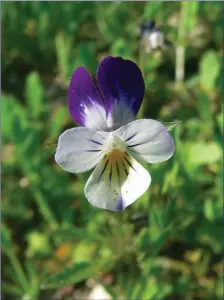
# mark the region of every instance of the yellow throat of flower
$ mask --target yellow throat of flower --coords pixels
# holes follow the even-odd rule
[[[120,138],[112,134],[111,134],[108,139],[104,145],[104,151],[109,160],[109,162],[113,164],[124,159],[125,151],[126,151],[124,143]]]
[[[114,149],[112,152],[108,153],[108,156],[110,163],[114,164],[115,163],[119,161],[123,160],[125,153],[126,152],[119,149]]]

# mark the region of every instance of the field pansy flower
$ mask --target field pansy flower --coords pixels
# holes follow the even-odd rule
[[[68,89],[68,107],[72,118],[83,127],[69,129],[60,135],[55,156],[56,162],[65,170],[72,173],[79,173],[87,171],[95,167],[85,186],[85,196],[91,204],[99,208],[115,211],[124,209],[138,199],[147,189],[152,181],[148,171],[137,161],[145,161],[149,163],[157,163],[167,160],[174,154],[174,140],[161,122],[150,119],[134,120],[142,102],[145,88],[143,78],[140,70],[134,62],[117,57],[110,56],[102,60],[97,69],[96,82],[84,67],[78,67],[73,74]]]

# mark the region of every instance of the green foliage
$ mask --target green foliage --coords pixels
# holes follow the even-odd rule
[[[180,300],[217,300],[222,298],[222,200],[223,182],[222,178],[223,118],[220,96],[221,86],[221,38],[220,3],[203,1],[181,2],[95,2],[33,2],[2,2],[3,45],[2,50],[2,94],[1,101],[2,139],[2,247],[3,258],[2,279],[3,299],[22,299],[37,300],[51,299],[55,293],[62,295],[64,287],[72,286],[75,298],[77,289],[85,290],[90,278],[105,286],[114,299]],[[171,160],[158,164],[144,164],[152,176],[151,186],[141,198],[123,212],[113,212],[96,209],[89,204],[84,195],[84,187],[89,174],[78,175],[66,173],[55,164],[54,157],[58,136],[66,129],[75,125],[68,113],[67,104],[67,86],[74,69],[79,66],[85,66],[94,75],[99,61],[106,55],[121,56],[136,62],[142,69],[146,88],[143,105],[138,117],[159,119],[174,138],[176,150]],[[140,39],[137,35],[137,27],[144,18],[155,19],[173,45],[161,52],[147,54],[140,47]],[[177,41],[187,49],[184,64],[186,77],[178,89],[172,77],[176,64],[175,50]],[[59,300],[68,298],[58,295]]]
[[[37,121],[40,117],[42,111],[43,112],[45,108],[44,101],[44,91],[37,73],[33,72],[34,73],[31,73],[27,79],[26,86],[26,94],[27,104],[30,116],[32,118]]]
[[[214,89],[218,75],[219,77],[221,64],[220,59],[216,51],[212,50],[209,50],[204,54],[202,59],[200,63],[200,83],[203,89],[207,92],[214,90]]]
[[[50,288],[54,288],[53,289],[67,286],[71,284],[75,284],[81,281],[89,278],[93,276],[96,272],[98,270],[102,267],[99,263],[100,262],[85,262],[77,264],[73,267],[68,268],[70,269],[65,269],[62,273],[54,275],[50,277],[49,276],[42,286],[42,289]]]
[[[1,227],[2,232],[1,230],[2,235],[1,233],[2,250],[5,252],[7,252],[11,250],[13,244],[12,242],[10,233],[8,228],[3,224],[2,229]]]
[[[185,24],[186,32],[188,32],[193,29],[196,24],[197,14],[199,7],[199,2],[195,1],[191,1],[193,2],[187,2],[185,3],[186,7],[186,22]]]

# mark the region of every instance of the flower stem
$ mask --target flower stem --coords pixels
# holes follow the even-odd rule
[[[144,50],[142,46],[143,45],[140,45],[139,50],[139,66],[142,73],[143,79],[145,75],[145,61],[144,63],[145,55]],[[144,118],[145,108],[145,101],[143,101],[139,111],[138,114],[138,118],[140,119]]]
[[[185,44],[186,32],[186,28],[185,24],[186,24],[187,13],[187,9],[188,3],[184,1],[181,2],[180,14],[178,32],[177,44],[176,49],[176,59],[175,78],[175,83],[177,88],[181,86],[183,84],[185,73],[185,65],[184,67],[185,61]]]

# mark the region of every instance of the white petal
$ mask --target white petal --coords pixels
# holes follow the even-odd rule
[[[104,108],[96,103],[94,103],[89,97],[89,103],[92,103],[92,106],[88,107],[87,105],[83,105],[83,109],[84,109],[83,113],[85,113],[85,127],[95,130],[105,131],[109,131],[108,130],[106,122],[106,113]]]
[[[136,200],[146,191],[150,184],[151,178],[149,174],[135,159],[131,157],[126,153],[125,158],[121,161],[115,163],[111,163],[106,156],[97,166],[88,180],[85,189],[85,194],[89,202],[93,205],[100,208],[114,211],[118,210],[122,210],[131,204]]]
[[[135,116],[130,108],[122,102],[118,103],[117,103],[115,98],[115,103],[112,110],[108,113],[107,118],[107,126],[109,130],[115,130],[118,128],[135,120]]]
[[[169,159],[173,155],[175,146],[172,136],[168,133],[164,125],[157,121],[149,119],[141,119],[128,124],[122,127],[113,133],[119,136],[123,139],[127,146],[127,152],[131,155],[138,159],[143,159],[150,163],[155,163],[164,161]]]
[[[78,128],[74,128],[66,131],[59,137],[58,144],[56,152],[55,157],[56,162],[65,170],[69,172],[74,173],[84,172],[94,167],[103,157],[102,146],[108,134],[104,132],[98,132],[85,128],[80,127]]]

